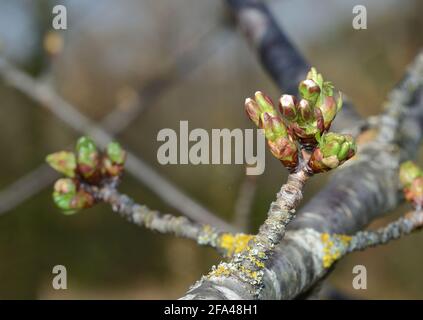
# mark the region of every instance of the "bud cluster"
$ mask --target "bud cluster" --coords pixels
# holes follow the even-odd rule
[[[298,100],[295,96],[284,94],[279,100],[279,113],[276,109],[271,99],[259,91],[255,93],[255,98],[246,98],[245,105],[247,115],[258,127],[264,129],[271,153],[282,162],[289,170],[293,170],[299,165],[299,150],[305,150],[311,152],[311,156],[307,166],[315,173],[327,171],[336,168],[355,154],[356,150],[355,142],[351,136],[328,132],[332,123],[342,106],[342,97],[340,92],[336,100],[334,96],[333,86],[330,82],[324,81],[322,75],[317,73],[316,68],[311,68],[306,79],[299,84],[299,92],[301,99]]]
[[[91,194],[86,191],[81,187],[83,183],[94,185],[99,185],[105,180],[118,177],[122,174],[126,153],[118,143],[112,142],[107,145],[105,152],[100,152],[93,141],[87,137],[81,137],[77,142],[75,152],[61,151],[48,155],[46,158],[47,163],[55,170],[63,174],[67,178],[61,178],[55,183],[53,195],[54,203],[67,214],[72,214],[80,209],[90,207],[94,204],[95,200]]]
[[[406,200],[412,203],[417,208],[421,208],[423,205],[423,172],[414,162],[410,161],[403,162],[400,167],[400,172],[399,177],[401,185],[402,183],[404,193]]]

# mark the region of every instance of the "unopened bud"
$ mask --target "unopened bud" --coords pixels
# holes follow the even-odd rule
[[[76,146],[78,170],[84,178],[89,178],[94,175],[98,168],[99,160],[99,154],[96,147],[95,143],[90,138],[82,136],[78,141]]]
[[[297,102],[295,96],[284,94],[286,95],[282,95],[279,101],[279,108],[281,113],[284,118],[290,121],[295,121],[297,117],[297,113],[296,106]]]
[[[52,168],[68,177],[75,177],[76,161],[75,155],[71,152],[64,151],[60,151],[49,155],[46,157],[46,161]]]
[[[423,173],[421,169],[412,161],[407,161],[403,163],[402,163],[400,167],[399,179],[400,179],[401,184],[405,187],[409,186],[416,178],[421,177],[423,176]]]
[[[307,100],[313,105],[315,104],[320,94],[321,90],[319,86],[314,80],[310,79],[306,79],[306,80],[300,82],[299,87],[299,92],[302,98]]]

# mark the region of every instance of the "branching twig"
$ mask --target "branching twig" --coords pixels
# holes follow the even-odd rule
[[[112,136],[100,127],[92,122],[69,103],[55,93],[53,89],[46,85],[38,82],[19,70],[9,63],[3,58],[0,58],[0,74],[7,82],[26,94],[47,108],[59,118],[77,131],[86,133],[94,138],[100,147],[105,147],[108,142],[112,140]],[[234,230],[234,227],[225,222],[192,199],[186,195],[171,183],[167,181],[142,160],[137,157],[132,153],[128,153],[127,166],[127,170],[130,172],[164,200],[166,203],[179,210],[192,219],[205,223],[211,224],[226,230]]]
[[[178,217],[170,214],[162,214],[157,211],[149,209],[147,206],[135,203],[132,199],[125,195],[119,193],[113,185],[106,185],[102,187],[84,185],[83,189],[87,191],[94,196],[97,201],[101,201],[109,204],[114,211],[118,213],[132,223],[163,234],[170,234],[175,236],[193,240],[200,245],[213,247],[219,251],[223,256],[228,257],[241,250],[245,247],[252,236],[247,234],[240,233],[236,234],[220,231],[209,225],[194,222],[183,216]]]

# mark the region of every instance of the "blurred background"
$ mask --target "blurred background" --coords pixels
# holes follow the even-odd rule
[[[186,193],[227,221],[254,232],[265,218],[268,207],[286,174],[276,159],[267,152],[265,173],[255,179],[246,179],[243,165],[182,165],[162,166],[157,163],[157,132],[163,128],[174,128],[178,133],[180,120],[189,120],[190,128],[253,128],[243,111],[243,100],[257,90],[263,90],[275,99],[281,94],[259,64],[222,1],[170,0],[147,0],[99,1],[65,0],[58,1],[0,0],[0,50],[2,55],[39,81],[49,83],[62,96],[90,119],[100,121],[112,111],[131,115],[135,107],[142,105],[117,137],[120,142]],[[63,216],[51,201],[51,186],[37,173],[32,180],[17,180],[40,167],[46,154],[71,146],[80,135],[46,109],[0,79],[0,299],[65,299],[88,298],[171,299],[180,297],[192,283],[219,261],[218,255],[211,249],[199,247],[191,241],[155,234],[126,222],[104,204],[71,216]],[[364,116],[379,114],[386,95],[402,76],[405,68],[423,44],[423,2],[416,0],[334,1],[274,0],[267,2],[287,34],[310,62],[352,100]],[[341,261],[328,279],[331,286],[354,298],[423,299],[423,233],[412,235],[384,246],[351,255]],[[139,202],[164,212],[178,213],[131,175],[126,173],[120,189]],[[352,287],[352,267],[358,264],[367,266],[368,290],[355,291]],[[68,290],[54,290],[51,285],[53,265],[65,265],[68,273]],[[66,5],[68,30],[52,30],[52,8],[55,4]],[[358,4],[367,6],[368,30],[352,29],[352,7]],[[327,175],[318,175],[306,188],[305,201],[315,194],[327,179]],[[240,196],[247,189],[251,197],[251,214],[240,214]],[[371,226],[382,225],[408,209],[406,205]]]

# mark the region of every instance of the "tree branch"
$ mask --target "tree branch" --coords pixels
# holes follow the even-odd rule
[[[375,140],[360,148],[355,160],[351,160],[341,169],[337,170],[326,187],[301,210],[292,224],[292,230],[288,231],[285,238],[276,248],[263,270],[263,286],[258,299],[292,299],[312,286],[328,272],[329,268],[342,254],[328,257],[328,247],[322,233],[337,234],[351,234],[363,229],[372,219],[396,207],[400,198],[398,190],[398,170],[400,162],[415,155],[417,147],[422,138],[423,128],[423,51],[415,59],[402,83],[389,96],[387,107],[379,127],[379,132]],[[182,299],[255,299],[254,293],[241,280],[223,276],[217,277],[204,277],[194,285]]]
[[[100,147],[105,147],[108,142],[112,140],[112,136],[102,128],[94,123],[61,97],[49,86],[38,82],[10,64],[5,59],[0,57],[0,74],[7,82],[39,103],[44,106],[57,116],[57,117],[77,131],[85,133],[94,138]],[[189,217],[193,219],[204,223],[208,223],[226,230],[232,230],[236,229],[186,195],[175,186],[157,173],[146,163],[128,151],[126,168],[134,176],[145,183],[150,189],[162,198],[164,202],[177,209]]]
[[[83,183],[82,188],[93,196],[97,200],[109,204],[113,210],[130,222],[150,230],[164,234],[168,234],[193,240],[200,245],[207,246],[217,249],[220,254],[225,257],[230,257],[235,253],[237,253],[245,248],[248,242],[252,237],[251,235],[240,233],[233,234],[228,232],[220,231],[210,225],[197,223],[190,220],[184,216],[175,216],[171,214],[162,214],[143,205],[138,204],[126,195],[119,193],[115,186],[110,183],[100,187]]]
[[[238,25],[245,35],[249,43],[255,50],[263,67],[275,82],[281,91],[294,93],[297,92],[299,82],[304,78],[311,67],[292,43],[277,23],[267,6],[260,0],[225,0],[238,21]],[[361,116],[357,112],[352,104],[344,95],[344,99],[343,108],[337,117],[333,124],[333,130],[338,131],[351,127],[361,120]]]

